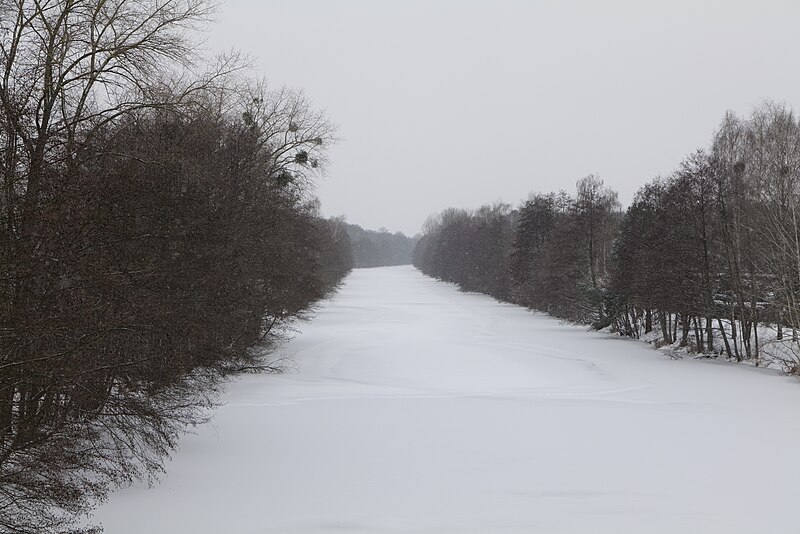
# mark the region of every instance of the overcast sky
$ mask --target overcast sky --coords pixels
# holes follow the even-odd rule
[[[597,172],[626,205],[640,185],[660,174],[670,173],[687,153],[707,144],[727,109],[746,114],[765,97],[794,105],[800,102],[800,1],[645,1],[287,0],[224,0],[207,44],[214,49],[236,48],[253,55],[257,69],[275,85],[301,86],[317,108],[325,109],[340,128],[341,143],[332,149],[330,170],[317,187],[324,215],[345,215],[349,221],[373,229],[381,227],[414,235],[429,214],[449,206],[471,208],[499,200],[517,204],[533,191],[572,190],[578,178]]]

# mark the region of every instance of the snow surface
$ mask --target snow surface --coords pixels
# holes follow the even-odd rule
[[[692,359],[672,360],[640,343],[561,324],[555,320],[426,278],[410,267],[355,270],[342,288],[283,350],[296,360],[298,370],[281,375],[248,375],[232,383],[212,423],[185,437],[161,484],[151,489],[135,487],[116,492],[94,517],[110,533],[315,533],[320,532],[501,533],[799,533],[796,510],[800,495],[800,383],[773,371]]]

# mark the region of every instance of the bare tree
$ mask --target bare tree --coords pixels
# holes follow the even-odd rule
[[[52,285],[59,261],[51,243],[71,236],[61,233],[52,218],[77,177],[80,153],[98,130],[136,109],[171,104],[156,98],[160,79],[176,66],[189,67],[192,45],[186,34],[212,12],[209,4],[195,0],[138,1],[38,0],[14,0],[0,3],[0,102],[3,192],[2,197],[2,303],[3,331],[0,348],[0,524],[13,532],[40,532],[61,527],[64,517],[85,511],[85,497],[100,497],[107,481],[123,481],[137,470],[125,473],[114,460],[135,460],[148,470],[154,463],[150,451],[162,451],[174,441],[174,427],[156,417],[157,412],[168,404],[140,398],[137,418],[128,419],[110,403],[92,406],[91,396],[71,394],[81,374],[96,382],[110,362],[86,361],[84,368],[68,370],[63,361],[76,347],[91,345],[95,336],[88,333],[59,347],[40,330],[48,315],[59,316]],[[80,415],[80,410],[104,410],[107,415],[96,424]],[[107,387],[122,391],[120,383],[100,381],[84,391]],[[170,95],[183,97],[199,85],[197,81]],[[191,415],[175,406],[173,423]],[[134,420],[152,422],[133,433],[130,426]],[[72,337],[66,328],[54,333]],[[92,448],[83,451],[81,443],[93,443]],[[88,471],[100,469],[93,477]]]

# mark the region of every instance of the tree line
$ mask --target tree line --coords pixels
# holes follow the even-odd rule
[[[347,231],[352,244],[353,266],[357,268],[362,268],[383,266],[406,265],[411,264],[413,250],[416,242],[414,238],[409,238],[401,232],[391,233],[383,227],[377,231],[365,229],[358,225],[352,224],[347,224]]]
[[[335,139],[335,126],[297,90],[271,89],[263,82],[249,79],[235,54],[207,64],[194,55],[193,33],[212,13],[211,5],[199,0],[30,1],[0,2],[0,369],[0,531],[12,533],[78,532],[83,516],[115,486],[156,475],[184,427],[201,422],[221,380],[230,373],[274,369],[267,355],[285,327],[336,287],[352,266],[351,243],[343,220],[321,218],[310,180],[324,169],[326,149]]]
[[[622,213],[617,194],[592,174],[578,181],[575,193],[534,194],[516,210],[506,205],[486,206],[474,211],[450,209],[428,219],[414,253],[414,265],[427,275],[458,284],[464,290],[481,292],[567,320],[613,330],[625,336],[650,339],[705,355],[762,364],[779,361],[788,372],[800,374],[800,217],[800,124],[788,106],[766,102],[744,119],[728,112],[708,147],[689,154],[669,176],[656,178],[639,189],[631,205]]]

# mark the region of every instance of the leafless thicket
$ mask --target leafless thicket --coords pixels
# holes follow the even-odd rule
[[[575,321],[598,322],[604,316],[602,291],[611,263],[611,244],[620,219],[616,193],[608,189],[598,177],[590,175],[577,182],[575,197],[567,193],[533,195],[516,211],[506,205],[486,206],[473,213],[457,210],[448,210],[429,220],[415,251],[415,265],[428,274],[460,284],[466,290],[484,292],[502,300],[515,302]]]
[[[766,343],[772,359],[780,360],[789,372],[800,373],[800,220],[800,123],[787,107],[766,102],[745,120],[728,113],[708,149],[690,154],[672,175],[656,179],[641,188],[624,216],[617,211],[616,194],[591,175],[579,182],[575,197],[566,193],[533,195],[519,210],[504,210],[489,225],[481,214],[450,209],[429,221],[415,251],[415,264],[427,274],[570,320],[614,329],[632,338],[658,331],[661,343],[673,343],[707,355],[763,363]],[[769,340],[758,337],[767,329]]]
[[[264,366],[254,345],[266,346],[283,324],[335,287],[352,262],[343,222],[320,219],[309,185],[324,167],[326,149],[335,139],[333,124],[298,91],[269,89],[264,82],[248,82],[235,55],[204,65],[193,53],[195,31],[212,12],[212,5],[200,0],[0,0],[0,172],[3,186],[0,211],[0,530],[8,532],[58,532],[68,528],[113,486],[155,474],[184,427],[201,421],[220,378],[227,373]]]
[[[798,372],[800,348],[797,342],[798,314],[798,240],[800,229],[795,214],[800,204],[800,126],[791,111],[783,106],[765,102],[746,120],[727,113],[713,140],[710,151],[701,150],[688,157],[673,176],[655,181],[641,189],[626,215],[616,247],[616,276],[609,288],[620,307],[617,311],[621,332],[637,337],[651,328],[640,324],[641,315],[658,316],[662,339],[712,356],[721,351],[728,358],[763,364],[765,343],[771,344],[769,352],[791,372]],[[761,339],[758,332],[765,327],[773,331],[768,340]]]

